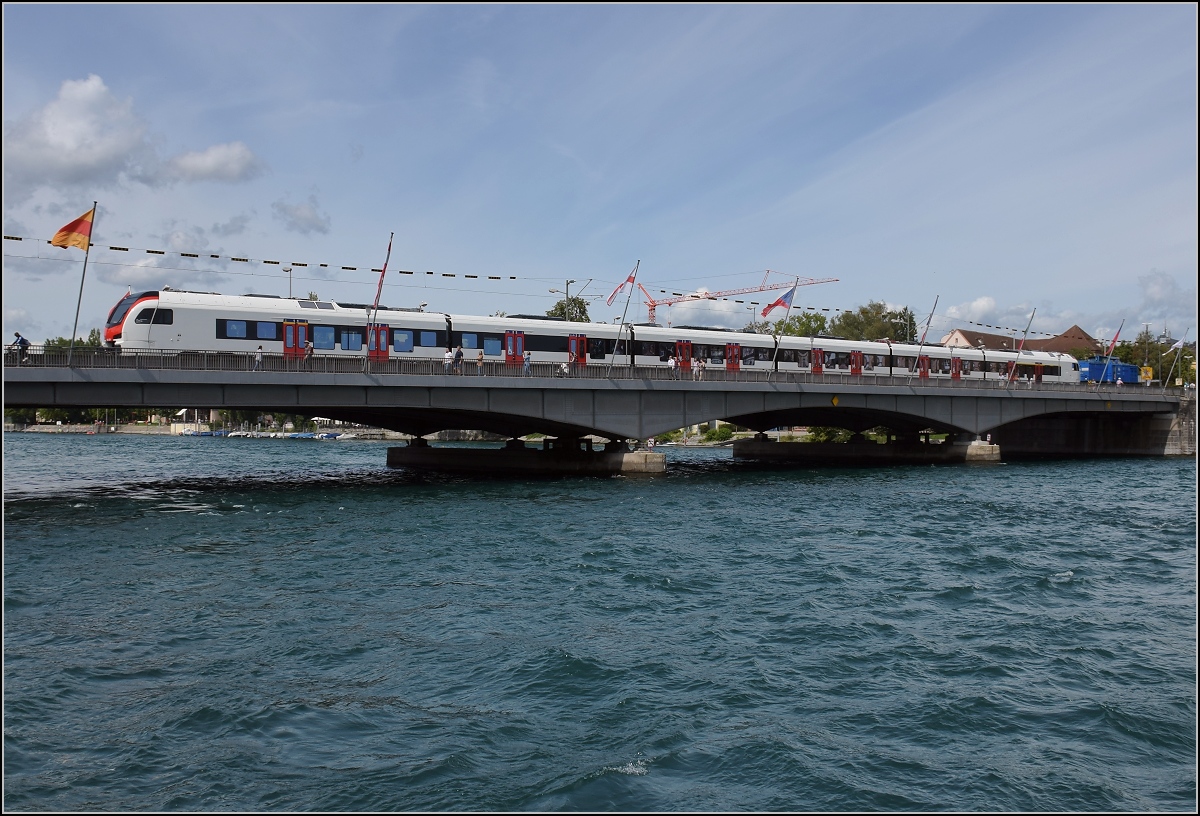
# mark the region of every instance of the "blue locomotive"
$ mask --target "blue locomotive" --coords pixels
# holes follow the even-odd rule
[[[1138,366],[1122,362],[1114,356],[1106,358],[1101,356],[1097,356],[1090,359],[1079,361],[1080,382],[1100,382],[1113,383],[1119,380],[1124,384],[1138,384],[1140,371]]]

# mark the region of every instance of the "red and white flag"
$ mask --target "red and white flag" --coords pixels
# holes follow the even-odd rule
[[[636,265],[635,268],[630,274],[612,293],[607,300],[607,305],[611,306],[618,294],[628,285],[632,285],[635,280],[637,269]]]

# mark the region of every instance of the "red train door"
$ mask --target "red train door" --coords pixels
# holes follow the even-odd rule
[[[962,358],[952,357],[950,362],[951,368],[951,376],[952,380],[960,380],[962,371]]]
[[[861,376],[863,367],[863,353],[860,351],[850,351],[850,372],[852,376]]]
[[[284,358],[302,358],[304,354],[305,344],[307,340],[307,323],[295,321],[283,321]]]
[[[813,374],[823,374],[823,350],[819,348],[813,348],[811,354],[811,370]]]
[[[680,371],[690,371],[692,367],[692,345],[691,341],[676,341],[676,357]]]
[[[389,358],[388,337],[388,325],[368,325],[368,356],[371,361],[385,361]]]
[[[928,355],[920,355],[917,360],[918,368],[918,375],[919,379],[928,379],[929,377],[930,360]]]
[[[505,331],[505,344],[504,348],[506,365],[514,366],[523,364],[524,348],[524,336],[523,332],[515,331]]]
[[[569,359],[573,360],[576,366],[585,366],[587,363],[587,338],[583,335],[569,335],[568,342]]]
[[[1043,364],[1034,364],[1034,379],[1036,383],[1041,383],[1043,376]]]
[[[741,364],[741,349],[740,344],[726,344],[725,355],[725,369],[728,371],[736,371],[740,370]]]

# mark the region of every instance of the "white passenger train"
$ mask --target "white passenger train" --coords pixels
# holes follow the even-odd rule
[[[107,345],[129,351],[226,351],[250,354],[258,348],[290,357],[302,355],[309,340],[320,355],[441,360],[447,350],[461,346],[470,361],[482,350],[485,360],[520,366],[527,351],[534,362],[667,367],[672,356],[683,373],[703,359],[708,372],[765,369],[816,374],[833,373],[861,376],[917,374],[921,378],[984,380],[1013,376],[1043,381],[1079,383],[1078,362],[1070,355],[1047,352],[1014,352],[821,337],[783,337],[699,327],[565,322],[557,319],[523,315],[496,317],[456,315],[380,306],[371,324],[371,305],[257,295],[234,296],[164,289],[128,294],[109,312],[104,335]]]

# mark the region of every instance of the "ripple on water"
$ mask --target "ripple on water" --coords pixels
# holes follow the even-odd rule
[[[673,469],[659,478],[519,480],[424,476],[382,467],[384,445],[206,445],[200,440],[28,440],[11,434],[5,451],[5,802],[10,810],[1188,810],[1195,800],[1195,467],[1180,461],[1073,462],[970,468],[790,471],[731,462],[727,452],[669,449]],[[1146,510],[1100,519],[1065,486],[1074,484]]]

